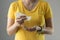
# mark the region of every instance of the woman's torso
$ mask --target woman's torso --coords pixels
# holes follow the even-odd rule
[[[26,14],[27,16],[31,16],[31,20],[29,21],[25,21],[24,24],[26,27],[32,27],[36,25],[39,26],[44,26],[45,22],[44,15],[44,10],[42,6],[44,3],[42,3],[39,1],[34,8],[30,11],[26,9],[22,3],[22,1],[21,0],[16,2],[17,4],[17,10],[15,14],[15,16],[17,12],[20,12]],[[32,32],[27,31],[22,28],[20,28],[16,34],[15,36],[15,40],[44,40],[44,34],[38,34],[36,31]],[[15,17],[16,19],[16,16]]]

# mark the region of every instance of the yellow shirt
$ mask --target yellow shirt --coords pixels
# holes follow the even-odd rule
[[[52,12],[50,7],[48,3],[44,1],[40,1],[40,0],[39,1],[34,8],[30,11],[25,8],[21,0],[19,1],[13,2],[10,6],[8,13],[8,18],[14,19],[14,21],[16,17],[16,13],[19,12],[26,14],[27,16],[31,16],[31,20],[30,21],[26,21],[25,20],[24,25],[28,27],[34,27],[32,26],[36,25],[40,26],[38,25],[43,26],[45,23],[45,19],[51,18],[52,16]],[[16,34],[15,36],[15,40],[45,40],[45,38],[44,34],[38,34],[36,31],[32,32],[27,31],[21,28],[20,28]]]

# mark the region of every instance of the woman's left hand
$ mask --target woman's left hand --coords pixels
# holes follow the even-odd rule
[[[37,31],[35,30],[40,31],[41,29],[41,27],[37,26],[36,26],[29,28],[25,27],[25,30],[29,31],[33,32],[31,31]]]

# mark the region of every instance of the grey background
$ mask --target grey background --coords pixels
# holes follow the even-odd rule
[[[10,3],[14,1],[15,0],[0,0],[0,40],[14,40],[14,36],[8,36],[6,30],[6,26],[7,18],[7,14]],[[59,26],[60,22],[60,17],[59,19],[60,15],[60,0],[47,0],[50,4],[52,9],[54,18],[53,19],[54,27],[54,31],[53,35],[46,35],[46,40],[60,40],[60,34],[59,36],[60,32],[60,24]]]

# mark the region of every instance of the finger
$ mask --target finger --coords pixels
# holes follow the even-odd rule
[[[19,17],[21,18],[15,18],[17,19],[20,20],[18,19],[26,20],[28,18],[24,17]]]
[[[22,19],[16,19],[16,21],[22,21]]]
[[[35,31],[37,29],[33,28],[27,28],[27,31]]]
[[[16,21],[20,24],[23,24],[25,22],[23,21]]]
[[[25,15],[23,16],[19,16],[22,17],[27,17]]]
[[[25,18],[27,16],[20,16],[15,19]]]

